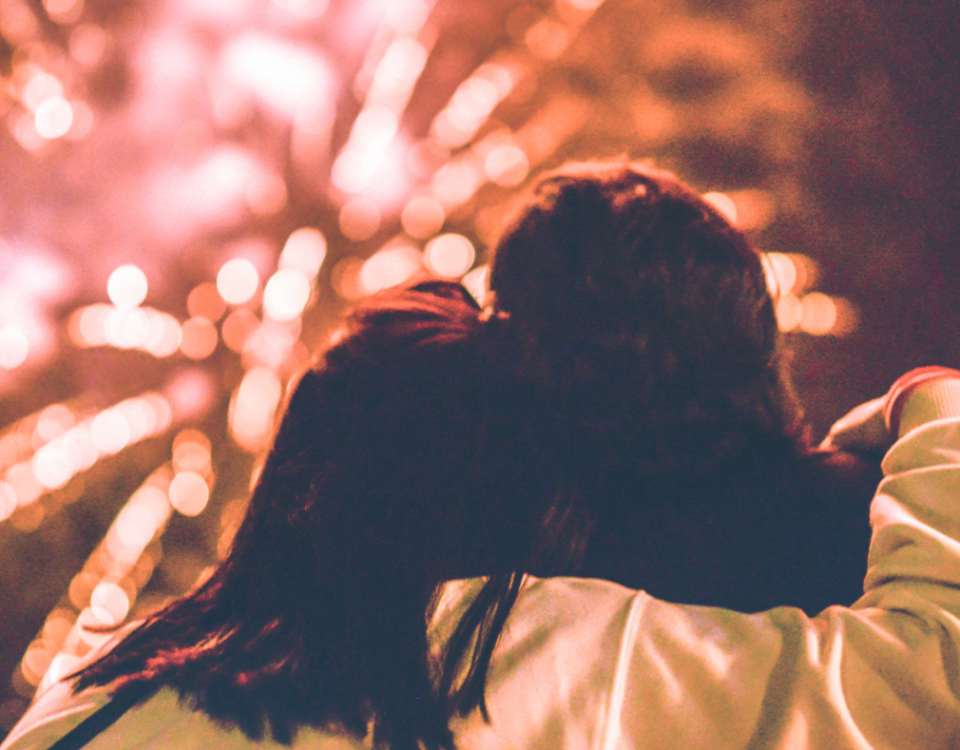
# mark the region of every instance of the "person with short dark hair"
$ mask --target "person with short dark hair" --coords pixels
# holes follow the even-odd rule
[[[812,615],[832,604],[850,604],[862,595],[870,533],[866,509],[880,476],[878,457],[814,448],[786,372],[785,350],[760,253],[719,211],[673,175],[639,162],[569,163],[540,178],[499,240],[489,278],[499,316],[507,316],[520,344],[524,375],[554,401],[552,408],[562,419],[565,458],[557,463],[556,493],[576,521],[569,530],[586,553],[578,574],[610,579],[672,601],[711,605],[751,612],[782,605],[799,606]]]

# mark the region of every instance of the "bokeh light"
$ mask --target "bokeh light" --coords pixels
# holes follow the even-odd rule
[[[25,362],[29,353],[29,342],[26,336],[18,326],[9,324],[0,327],[0,368],[9,369],[17,368]]]
[[[251,299],[259,288],[259,275],[256,268],[252,262],[244,258],[236,258],[225,262],[218,273],[216,285],[221,296],[228,304],[235,305],[243,304]]]
[[[329,99],[330,91],[329,73],[325,62],[314,50],[297,45],[288,40],[251,32],[231,40],[224,49],[221,60],[226,76],[237,86],[246,88],[275,110],[291,118],[304,110],[313,111]]]
[[[299,270],[309,278],[314,278],[319,272],[327,253],[327,242],[325,236],[320,230],[313,227],[301,227],[290,234],[285,243],[280,256],[279,265],[282,269],[290,268]]]
[[[284,268],[273,274],[265,286],[263,298],[263,307],[265,315],[276,321],[282,322],[291,321],[302,314],[310,298],[312,290],[310,282],[306,275],[300,270],[295,268]]]
[[[804,331],[813,335],[824,335],[831,332],[837,321],[837,308],[835,302],[830,296],[818,292],[814,292],[804,296],[801,300],[800,321],[799,325]]]
[[[377,251],[361,265],[359,276],[359,283],[363,294],[372,294],[387,288],[403,283],[423,267],[423,257],[419,250],[411,245],[403,243],[389,245]]]
[[[282,386],[276,374],[268,368],[258,367],[247,372],[241,383],[232,396],[228,418],[230,433],[238,445],[250,451],[258,451],[266,445],[272,433],[275,415],[282,393]]]
[[[438,233],[442,228],[446,217],[443,205],[433,197],[427,196],[416,196],[408,201],[401,212],[401,220],[404,230],[412,237],[418,239],[426,239]]]
[[[459,277],[466,273],[473,265],[475,258],[475,249],[469,239],[462,235],[455,233],[448,233],[439,236],[430,241],[424,249],[424,259],[428,267],[437,274],[444,277]]]
[[[179,472],[189,471],[204,476],[208,475],[212,468],[211,443],[208,437],[202,431],[192,428],[181,431],[175,438],[173,444],[172,459],[174,469]]]
[[[710,192],[703,195],[704,200],[709,203],[732,224],[736,225],[738,222],[738,215],[737,206],[733,199],[724,193],[720,192]]]
[[[187,310],[191,317],[201,317],[213,322],[219,321],[226,311],[225,301],[217,290],[216,284],[209,282],[203,282],[192,289],[187,299]]]
[[[112,303],[118,307],[123,308],[136,307],[144,301],[148,292],[148,281],[146,276],[140,268],[132,264],[126,264],[115,269],[110,275],[107,285],[108,296]]]
[[[184,355],[193,360],[202,360],[212,355],[216,348],[218,341],[218,333],[213,323],[203,317],[192,317],[182,325],[182,337],[180,348]]]
[[[60,97],[52,97],[44,101],[38,106],[34,115],[34,123],[37,133],[43,138],[50,140],[60,138],[69,132],[74,121],[74,109],[68,101]]]
[[[230,313],[223,323],[221,331],[225,345],[231,350],[237,353],[242,352],[248,339],[260,325],[260,319],[251,311],[241,308]]]
[[[170,484],[169,491],[170,503],[180,514],[192,517],[200,514],[206,507],[209,499],[210,489],[205,479],[198,473],[191,471],[181,471],[176,474]]]
[[[530,163],[526,153],[519,146],[512,144],[502,144],[492,149],[486,156],[484,160],[484,170],[488,178],[493,182],[504,187],[514,187],[521,184],[528,176],[530,168]]]
[[[94,589],[90,598],[90,609],[97,621],[108,626],[116,625],[123,621],[130,609],[131,601],[126,591],[114,582],[101,582]]]

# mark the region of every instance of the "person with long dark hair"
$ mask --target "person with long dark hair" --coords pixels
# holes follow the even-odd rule
[[[651,309],[615,301],[618,271],[604,276],[598,253],[584,263],[564,230],[549,242],[560,270],[537,269],[541,299],[513,295],[509,280],[529,273],[509,265],[527,212],[505,236],[493,274],[496,302],[483,311],[456,282],[428,282],[378,295],[348,316],[344,333],[295,387],[231,552],[206,583],[125,632],[110,648],[41,696],[3,745],[3,750],[105,748],[383,747],[388,748],[783,748],[948,747],[960,737],[957,675],[960,662],[960,372],[939,370],[912,374],[833,432],[834,444],[883,450],[899,434],[883,465],[887,476],[872,504],[873,536],[865,595],[849,608],[832,607],[812,618],[791,606],[754,614],[666,601],[614,581],[634,575],[654,593],[658,535],[684,538],[655,506],[698,499],[672,489],[752,470],[798,445],[797,421],[783,385],[771,307],[757,256],[718,214],[671,177],[625,164],[610,172],[579,169],[576,180],[589,208],[570,220],[594,222],[597,240],[638,271],[621,282]],[[750,503],[676,514],[702,539],[719,523],[717,542],[683,545],[690,573],[714,580],[722,549],[762,541],[736,537],[720,516],[757,511]],[[712,345],[714,323],[683,318],[706,310],[743,330]],[[635,199],[633,225],[605,234],[611,211]],[[564,180],[541,189],[540,205],[562,210]],[[634,555],[616,531],[633,513],[633,545],[650,548]],[[677,297],[689,284],[696,288],[688,303]],[[643,272],[644,251],[659,261]]]

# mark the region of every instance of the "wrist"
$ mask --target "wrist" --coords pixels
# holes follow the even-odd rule
[[[885,419],[889,433],[894,439],[927,422],[950,417],[960,417],[960,370],[942,367],[923,367],[910,371],[897,380],[889,390],[884,409]]]

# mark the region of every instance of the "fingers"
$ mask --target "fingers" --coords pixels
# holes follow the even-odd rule
[[[835,448],[855,452],[870,452],[885,451],[893,442],[887,427],[884,411],[887,397],[883,396],[869,401],[854,408],[834,424],[821,444],[822,448]]]

